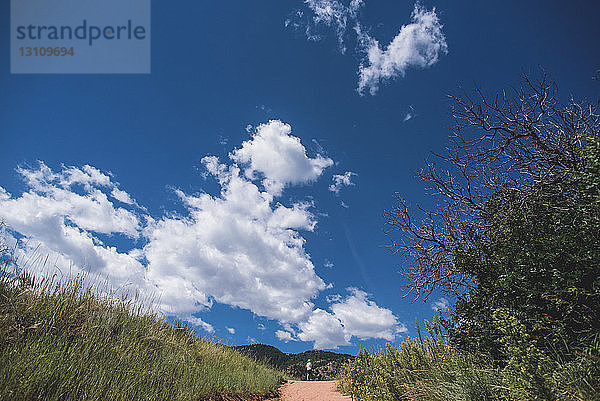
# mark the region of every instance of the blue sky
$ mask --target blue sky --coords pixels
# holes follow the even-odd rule
[[[404,259],[390,253],[382,213],[394,206],[394,193],[400,193],[412,204],[433,205],[415,174],[432,152],[444,150],[452,123],[447,95],[470,91],[477,85],[492,93],[518,84],[520,72],[537,73],[541,65],[558,82],[561,98],[597,100],[600,84],[591,77],[600,66],[598,4],[592,1],[556,2],[392,1],[244,1],[152,3],[152,74],[142,75],[11,75],[9,67],[9,2],[0,4],[2,20],[0,79],[0,218],[6,222],[5,241],[22,238],[21,257],[49,254],[53,266],[89,271],[107,278],[113,286],[155,295],[160,312],[197,324],[198,332],[234,345],[255,342],[271,344],[291,353],[317,347],[355,353],[359,348],[399,342],[414,332],[414,319],[430,319],[443,294],[434,293],[426,302],[402,298],[405,283],[398,273]]]

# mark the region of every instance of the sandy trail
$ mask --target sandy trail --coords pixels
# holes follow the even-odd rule
[[[344,396],[337,392],[337,382],[333,381],[291,381],[282,387],[281,392],[281,401],[334,401],[351,400],[350,396]]]

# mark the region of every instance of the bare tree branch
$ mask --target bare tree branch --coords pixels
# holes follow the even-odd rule
[[[521,87],[490,96],[477,87],[473,95],[450,96],[452,115],[455,121],[450,146],[443,155],[435,155],[436,161],[447,168],[440,168],[433,162],[427,161],[424,169],[418,173],[437,202],[437,207],[432,210],[417,209],[420,219],[415,218],[404,199],[398,198],[397,207],[384,214],[389,235],[393,238],[390,249],[414,261],[414,266],[403,268],[402,273],[410,282],[408,294],[427,298],[435,288],[454,295],[477,284],[469,274],[458,269],[455,264],[457,255],[467,255],[475,263],[483,258],[481,247],[477,245],[486,229],[485,206],[491,196],[501,190],[510,191],[542,182],[557,187],[581,165],[578,151],[585,140],[582,135],[596,135],[599,131],[598,116],[590,106],[585,107],[572,101],[566,108],[558,104],[556,86],[544,71],[539,79],[533,80],[524,74]]]

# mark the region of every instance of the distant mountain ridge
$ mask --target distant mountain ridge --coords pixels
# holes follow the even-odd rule
[[[314,350],[307,351],[297,354],[291,354],[285,353],[273,346],[264,344],[252,344],[232,347],[242,353],[277,369],[284,371],[291,376],[298,378],[304,378],[306,373],[305,366],[309,358],[313,366],[315,380],[319,380],[330,379],[336,376],[341,365],[350,359],[355,359],[352,355],[328,351]]]

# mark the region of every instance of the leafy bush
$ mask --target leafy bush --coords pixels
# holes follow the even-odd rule
[[[511,399],[504,396],[507,391],[501,383],[501,371],[493,367],[489,360],[462,352],[450,346],[438,323],[432,324],[426,323],[429,335],[424,338],[410,338],[397,347],[389,345],[375,353],[361,351],[353,361],[349,361],[343,368],[340,377],[341,388],[357,400],[469,400],[478,401]]]
[[[502,335],[503,352],[512,356],[505,367],[500,367],[489,356],[466,352],[451,346],[438,321],[433,324],[426,323],[429,334],[424,338],[410,338],[396,347],[389,345],[375,352],[361,351],[353,361],[348,361],[343,367],[339,377],[341,389],[356,400],[377,401],[515,401],[539,400],[576,401],[600,401],[600,359],[594,356],[600,349],[599,342],[590,346],[589,352],[561,363],[555,355],[551,357],[540,350],[521,324],[504,310],[497,310],[494,316]]]

